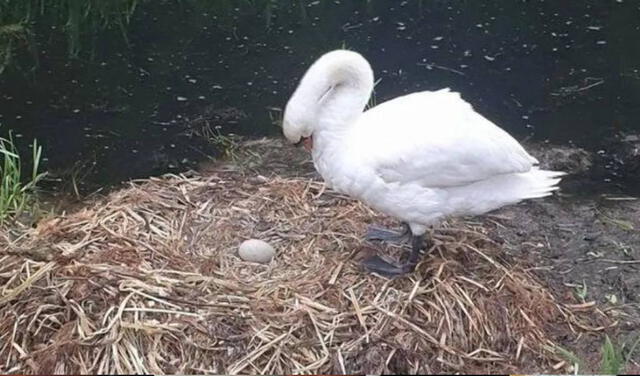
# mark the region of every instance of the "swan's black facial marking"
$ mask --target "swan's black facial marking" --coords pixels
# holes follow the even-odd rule
[[[335,87],[331,86],[327,88],[323,94],[319,97],[318,102],[319,103],[323,101],[333,89]]]

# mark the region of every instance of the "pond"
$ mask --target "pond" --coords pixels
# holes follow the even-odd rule
[[[35,136],[44,147],[45,168],[61,176],[73,175],[85,191],[139,177],[192,168],[200,161],[219,155],[219,147],[198,136],[204,124],[216,135],[238,134],[251,136],[278,135],[280,113],[301,75],[313,60],[328,50],[345,47],[363,53],[371,63],[379,81],[374,92],[377,103],[405,93],[449,87],[458,92],[480,112],[520,139],[548,140],[553,143],[579,145],[603,156],[616,154],[610,140],[640,133],[640,2],[627,0],[550,1],[392,0],[326,0],[184,1],[138,1],[122,30],[99,30],[81,38],[84,50],[69,58],[69,25],[34,24],[34,30],[22,56],[0,76],[0,132],[12,129],[23,149]],[[607,187],[638,192],[638,176],[623,175],[614,157],[607,159],[608,175],[598,177]]]

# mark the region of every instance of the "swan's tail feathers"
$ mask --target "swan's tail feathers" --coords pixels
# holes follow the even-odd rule
[[[534,166],[529,172],[518,174],[522,179],[524,184],[520,185],[522,195],[521,199],[539,198],[549,196],[555,191],[559,189],[558,185],[562,177],[567,173],[556,171],[542,170]]]
[[[523,200],[549,196],[555,191],[559,189],[558,184],[565,173],[556,171],[542,170],[534,166],[531,170],[521,173],[504,174],[463,187],[449,189],[450,198],[453,206],[461,208],[460,212],[466,214],[482,214],[499,208],[503,206],[517,203]]]

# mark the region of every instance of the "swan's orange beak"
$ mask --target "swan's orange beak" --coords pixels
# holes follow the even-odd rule
[[[304,146],[305,149],[310,153],[313,147],[313,141],[312,136],[308,136],[310,137],[302,137],[299,142],[296,143],[295,146]]]
[[[313,140],[312,136],[310,136],[302,139],[302,141],[303,145],[308,152],[311,152],[313,147]]]

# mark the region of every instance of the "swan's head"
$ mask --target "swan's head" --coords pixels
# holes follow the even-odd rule
[[[315,109],[307,107],[301,104],[299,105],[292,99],[288,102],[283,119],[283,132],[285,136],[289,141],[297,146],[301,144],[304,145],[307,150],[310,151],[312,147],[312,136],[315,126],[314,121]]]
[[[360,114],[367,102],[373,88],[373,73],[369,64],[361,55],[353,51],[341,50],[335,50],[321,56],[307,71],[286,106],[283,119],[283,132],[286,138],[293,144],[303,144],[309,151],[312,146],[312,137],[320,125],[320,121],[323,117],[328,116],[339,124],[349,121],[352,116]]]

